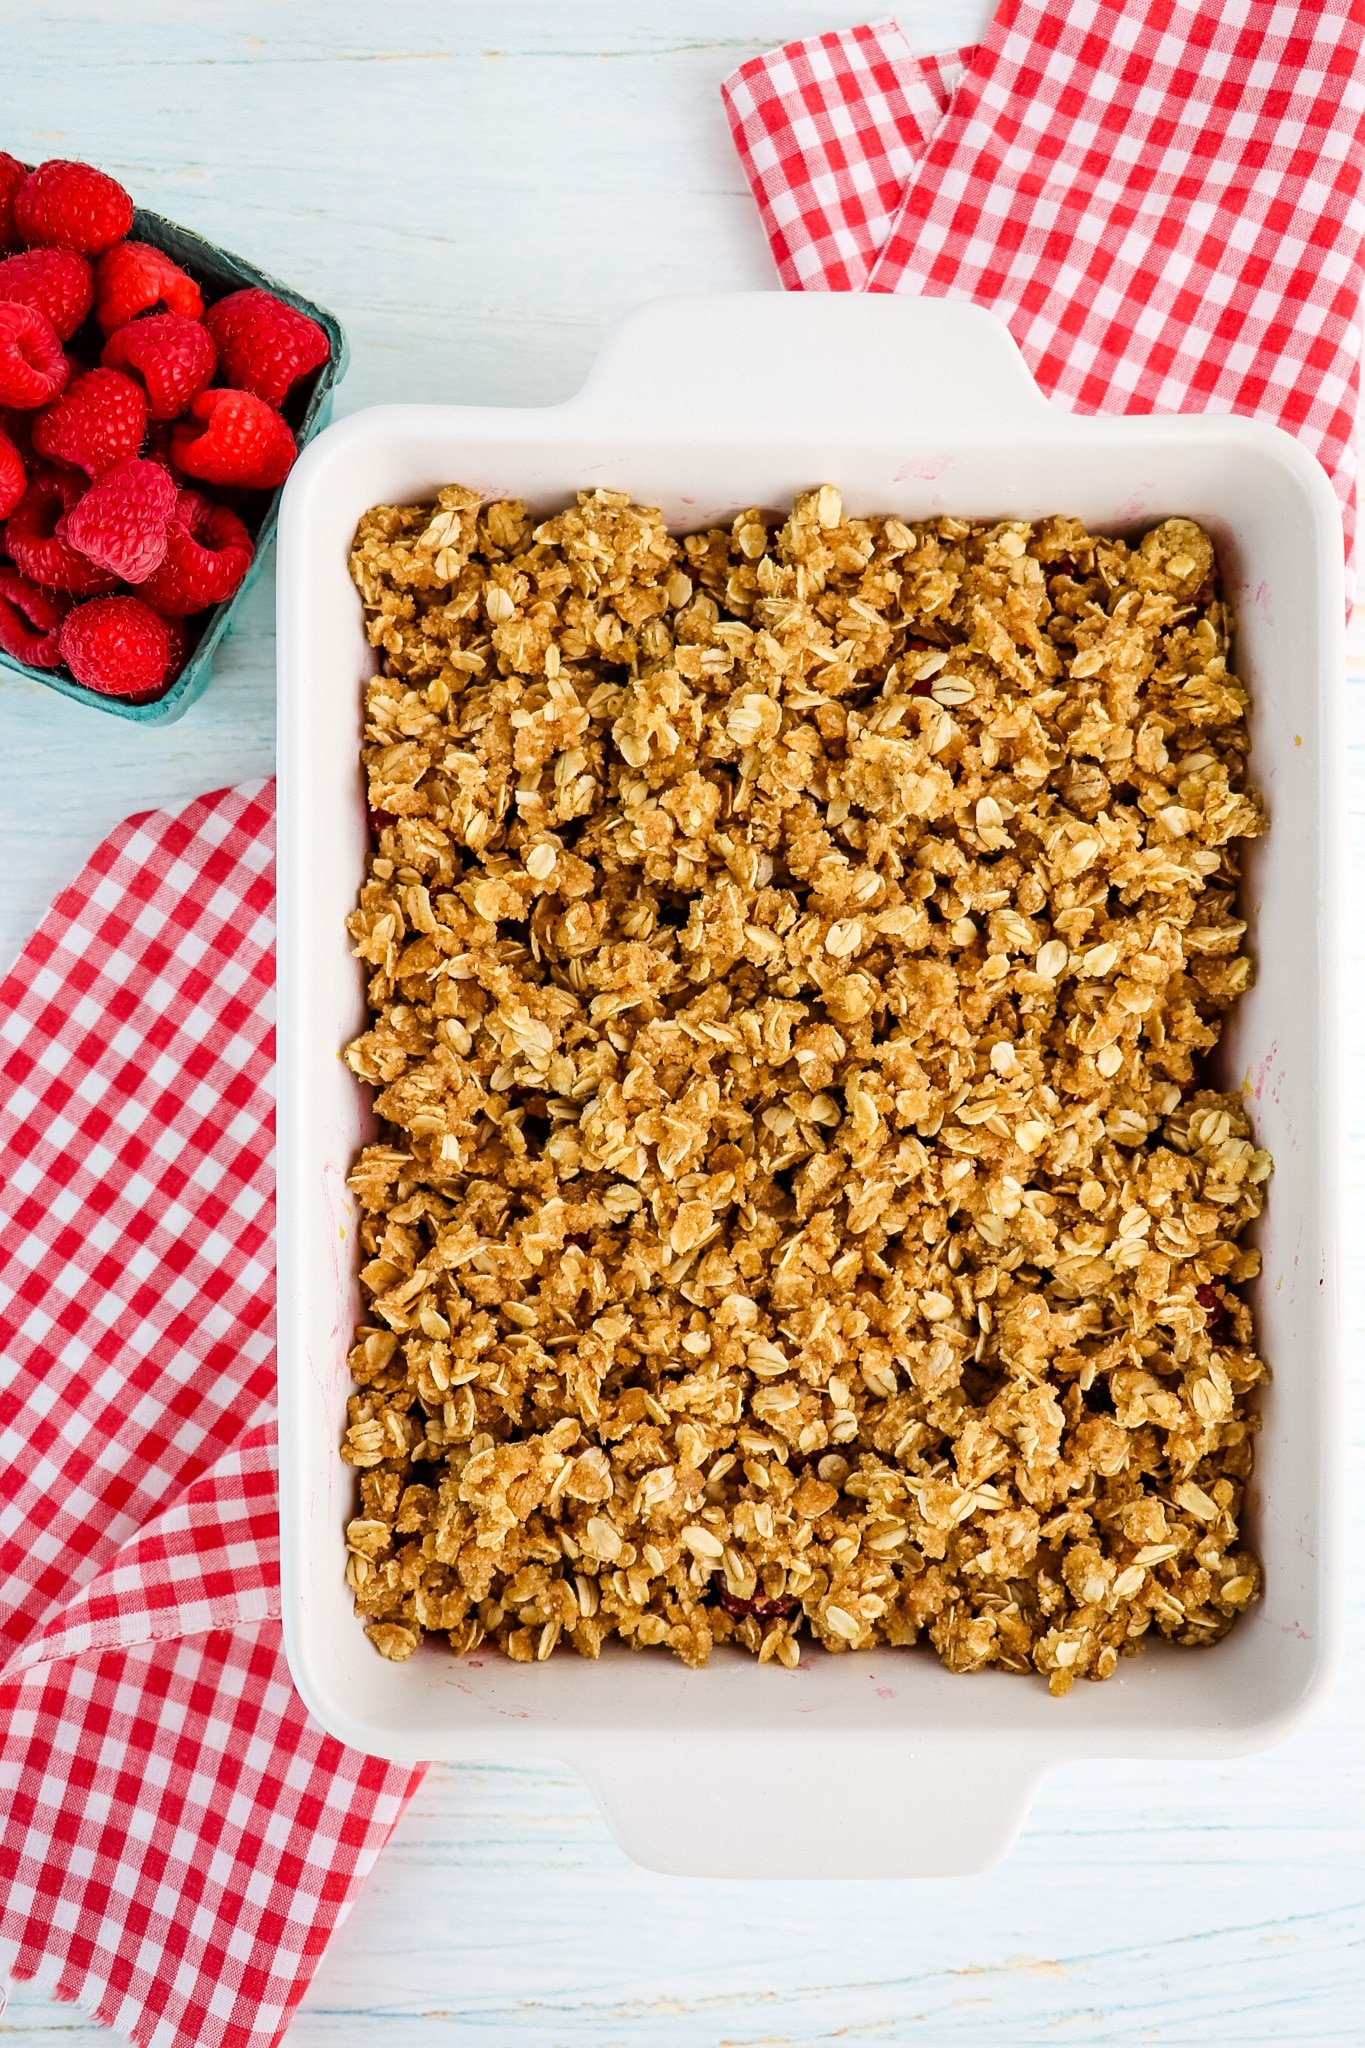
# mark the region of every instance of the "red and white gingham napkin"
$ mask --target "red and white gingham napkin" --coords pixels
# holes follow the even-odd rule
[[[271,1061],[273,788],[214,795],[122,826],[60,898],[0,991],[0,1816],[0,1964],[92,2010],[148,2048],[270,2048],[419,1775],[350,1753],[311,1724],[290,1685],[280,1639],[273,1439]],[[1004,313],[1042,387],[1079,410],[1246,410],[1296,430],[1333,476],[1351,526],[1361,275],[1364,2],[1007,0],[981,45],[947,58],[916,58],[893,20],[796,44],[744,66],[724,86],[732,126],[787,286],[969,296]]]
[[[1351,554],[1365,238],[1365,5],[1352,0],[1005,0],[981,43],[946,60],[917,59],[894,18],[800,42],[745,63],[722,87],[735,141],[759,205],[783,282],[791,289],[867,290],[972,299],[1004,317],[1042,389],[1076,411],[1250,413],[1294,432],[1321,462],[1339,491]]]
[[[311,1723],[290,1683],[281,1642],[273,1414],[273,784],[125,822],[56,902],[0,990],[0,1966],[38,1980],[152,2048],[265,2048],[279,2037],[327,1942],[421,1774],[350,1752]]]

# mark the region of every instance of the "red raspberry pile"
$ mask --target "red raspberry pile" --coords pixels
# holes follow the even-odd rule
[[[35,667],[68,669],[78,682],[103,694],[141,701],[163,694],[192,650],[202,615],[234,594],[254,558],[252,531],[296,457],[295,437],[281,409],[297,386],[328,359],[329,341],[319,324],[262,289],[238,290],[206,306],[200,284],[157,247],[131,239],[133,200],[118,182],[85,164],[55,159],[32,170],[0,151],[0,650]]]

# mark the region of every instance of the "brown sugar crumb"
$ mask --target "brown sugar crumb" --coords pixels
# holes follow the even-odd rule
[[[1245,774],[1247,693],[1227,668],[1230,623],[1207,534],[1174,518],[1129,544],[1056,517],[1033,524],[848,518],[829,484],[778,516],[747,509],[729,527],[675,539],[658,513],[599,490],[548,520],[452,486],[430,507],[377,507],[360,522],[351,565],[381,669],[368,685],[364,759],[376,839],[350,933],[369,974],[370,1027],[345,1056],[375,1094],[382,1135],[355,1163],[367,1319],[356,1335],[345,1457],[360,1473],[347,1576],[375,1647],[401,1659],[430,1631],[527,1661],[621,1637],[701,1665],[718,1642],[794,1666],[803,1639],[837,1652],[927,1639],[948,1666],[1105,1678],[1152,1628],[1184,1644],[1212,1642],[1257,1595],[1261,1575],[1238,1530],[1263,1368],[1241,1288],[1259,1268],[1246,1236],[1270,1170],[1239,1099],[1202,1084],[1226,1012],[1252,976],[1237,904],[1239,841],[1263,829]]]

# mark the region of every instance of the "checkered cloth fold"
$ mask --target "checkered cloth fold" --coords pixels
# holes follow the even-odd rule
[[[54,905],[0,990],[0,1548],[0,1961],[14,1977],[35,1978],[152,2048],[269,2048],[419,1776],[349,1751],[310,1722],[290,1682],[281,1642],[273,1414],[273,785],[207,796],[180,813],[136,817],[120,827]]]
[[[745,63],[722,86],[731,128],[784,284],[793,289],[862,290],[966,298],[994,309],[1009,325],[1041,389],[1077,412],[1239,412],[1265,419],[1299,436],[1336,483],[1352,553],[1365,211],[1360,192],[1365,159],[1365,4],[1343,0],[1004,0],[981,43],[948,59],[917,59],[894,18],[798,42]]]

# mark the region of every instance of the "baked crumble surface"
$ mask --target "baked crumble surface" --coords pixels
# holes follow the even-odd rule
[[[720,1641],[793,1665],[805,1640],[836,1652],[927,1639],[947,1665],[1103,1678],[1154,1629],[1185,1644],[1214,1641],[1260,1589],[1239,1525],[1263,1368],[1240,1287],[1258,1271],[1249,1235],[1270,1169],[1239,1098],[1204,1086],[1205,1062],[1251,972],[1238,905],[1238,844],[1264,826],[1247,778],[1247,694],[1228,668],[1230,624],[1208,535],[1174,518],[1131,542],[1089,534],[1078,522],[851,519],[829,483],[780,516],[747,509],[728,526],[676,539],[657,512],[597,490],[548,520],[453,485],[432,506],[376,507],[360,523],[351,565],[381,669],[368,684],[364,755],[375,840],[350,933],[369,974],[370,1028],[346,1050],[383,1127],[355,1164],[365,1298],[343,1454],[360,1472],[347,1567],[357,1609],[384,1655],[406,1657],[426,1631],[533,1661],[564,1644],[592,1657],[611,1635],[701,1664]]]

